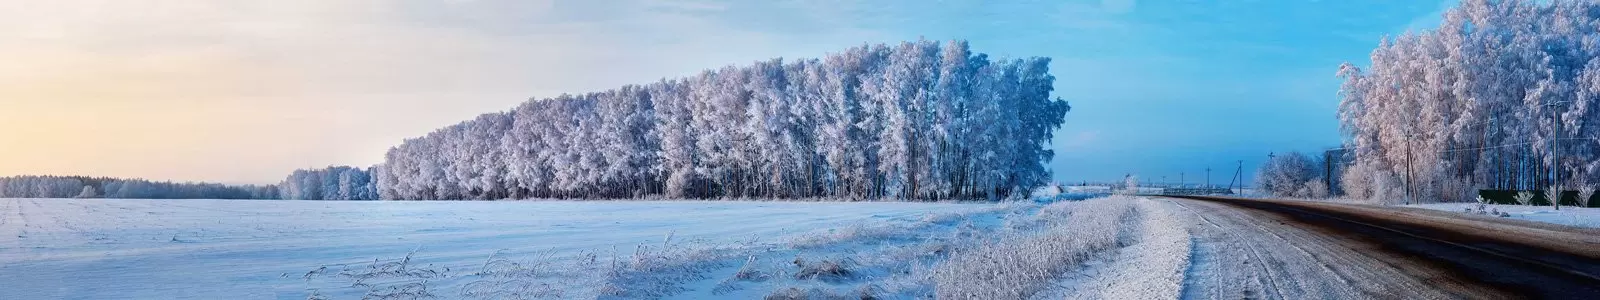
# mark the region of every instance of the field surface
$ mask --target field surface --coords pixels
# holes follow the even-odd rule
[[[987,204],[909,203],[655,201],[651,202],[400,202],[0,199],[0,299],[861,299],[1216,299],[1513,298],[1522,296],[1591,299],[1600,283],[1600,244],[1594,229],[1444,210],[1295,201],[1203,197],[1173,198],[1118,195],[1078,201],[1062,195],[1046,195],[1030,201]]]
[[[1484,209],[1495,212],[1504,212],[1507,218],[1580,227],[1600,228],[1600,208],[1595,208],[1564,206],[1558,209],[1550,206],[1501,205],[1492,204],[1486,205]],[[1412,207],[1453,212],[1462,212],[1473,213],[1477,207],[1477,203],[1435,203],[1433,204],[1424,204],[1408,205]]]
[[[970,204],[730,202],[428,202],[0,199],[0,284],[0,299],[303,299],[320,297],[341,299],[388,295],[400,299],[422,287],[426,293],[445,298],[462,298],[460,288],[495,277],[490,267],[505,267],[510,260],[544,257],[556,262],[585,256],[601,265],[651,249],[698,249],[691,245],[768,245],[851,224],[910,224],[934,215],[978,208]],[[404,283],[432,282],[417,287]]]

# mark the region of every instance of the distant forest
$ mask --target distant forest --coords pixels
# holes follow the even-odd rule
[[[379,200],[369,172],[360,168],[344,166],[336,166],[323,169],[295,171],[277,185],[228,185],[212,183],[184,183],[162,182],[139,179],[75,176],[22,176],[0,177],[0,198],[108,198],[131,199],[272,199],[295,200]]]
[[[0,179],[0,197],[57,197],[357,200],[470,200],[546,198],[704,198],[1001,199],[1044,184],[1050,176],[1044,165],[1054,154],[1046,146],[1070,109],[1066,101],[1050,98],[1055,78],[1049,74],[1049,58],[997,59],[970,52],[966,41],[934,42],[924,40],[896,45],[863,45],[817,59],[759,61],[749,66],[704,71],[698,75],[592,93],[531,100],[510,111],[492,113],[412,139],[388,151],[383,164],[367,169],[344,166],[296,171],[274,186],[231,186],[197,183],[180,184],[103,178],[30,176]]]
[[[146,180],[75,176],[14,176],[0,178],[0,198],[116,198],[141,199],[279,199],[279,192],[275,186],[264,186],[244,185],[236,186],[208,183],[184,183],[158,182]]]

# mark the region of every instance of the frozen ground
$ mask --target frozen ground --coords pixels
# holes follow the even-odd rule
[[[619,255],[625,261],[636,253],[675,253],[686,256],[714,252],[706,248],[782,246],[782,242],[803,234],[860,223],[913,226],[926,218],[988,207],[968,204],[726,202],[383,202],[154,200],[0,199],[0,284],[0,299],[307,299],[309,295],[335,299],[361,298],[370,293],[403,296],[422,282],[436,296],[457,299],[463,286],[537,264],[536,260],[571,262],[583,258],[610,266]],[[506,263],[526,262],[521,268]]]
[[[1194,238],[1192,262],[1187,273],[1190,277],[1182,292],[1184,299],[1416,299],[1497,298],[1506,296],[1461,280],[1435,268],[1416,263],[1412,257],[1393,254],[1383,250],[1380,246],[1353,236],[1329,233],[1279,214],[1243,208],[1217,202],[1176,199],[1165,199],[1187,211]]]
[[[1581,227],[1600,228],[1600,208],[1592,208],[1563,206],[1558,210],[1550,206],[1498,205],[1485,205],[1485,210],[1503,212],[1509,215],[1509,218]],[[1469,209],[1476,211],[1478,204],[1474,203],[1437,203],[1433,204],[1426,204],[1408,205],[1413,207],[1452,212],[1465,212]]]
[[[1084,201],[975,204],[722,202],[382,202],[0,199],[0,265],[0,299],[416,299],[665,298],[672,299],[776,299],[877,297],[894,299],[947,298],[1176,298],[1186,277],[1191,243],[1185,218],[1171,202],[1114,196]]]

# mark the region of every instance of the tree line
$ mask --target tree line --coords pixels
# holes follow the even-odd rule
[[[159,182],[140,179],[125,179],[102,177],[70,176],[12,176],[0,178],[0,198],[112,198],[137,199],[279,199],[277,188],[273,186],[241,185],[227,185],[211,183],[185,183]]]
[[[287,200],[375,200],[379,198],[370,172],[357,167],[341,166],[333,166],[323,169],[308,169],[296,170],[274,187],[278,190],[279,199]]]
[[[531,100],[510,111],[492,113],[409,140],[387,152],[385,163],[372,170],[378,194],[383,199],[622,198],[661,196],[676,198],[817,197],[932,199],[999,198],[1046,183],[1049,174],[1043,165],[1054,155],[1045,145],[1070,108],[1065,101],[1050,98],[1055,78],[1048,73],[1049,58],[995,59],[970,52],[966,41],[937,42],[919,41],[895,45],[864,45],[816,59],[761,61],[749,66],[708,70],[694,76],[592,93]]]
[[[0,177],[0,198],[107,198],[130,199],[272,199],[295,200],[375,200],[379,198],[369,170],[346,166],[333,166],[321,169],[304,169],[294,171],[277,185],[228,185],[212,183],[184,183],[160,182],[140,179],[76,176],[20,176]]]

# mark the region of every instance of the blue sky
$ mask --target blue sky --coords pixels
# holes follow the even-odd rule
[[[1052,56],[1057,94],[1075,107],[1051,146],[1059,153],[1051,167],[1061,180],[1114,180],[1133,172],[1150,181],[1187,172],[1193,183],[1208,165],[1218,169],[1217,181],[1229,176],[1237,159],[1250,170],[1271,151],[1313,150],[1338,144],[1335,70],[1342,61],[1362,63],[1381,36],[1429,26],[1450,2],[1418,1],[1266,1],[1108,0],[1042,1],[743,1],[619,0],[615,1],[419,0],[150,1],[66,0],[0,2],[0,55],[25,58],[0,69],[0,126],[19,129],[0,131],[0,174],[73,174],[237,183],[273,183],[295,168],[376,164],[390,145],[484,113],[508,109],[529,98],[595,91],[775,57],[815,57],[865,43],[894,43],[906,40],[969,39],[974,50],[996,56]]]

